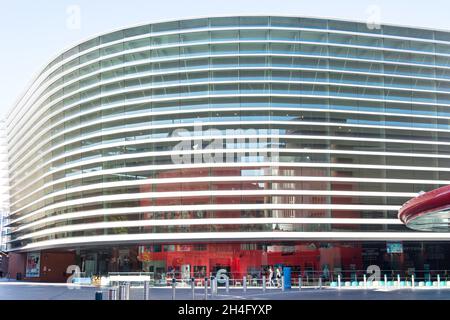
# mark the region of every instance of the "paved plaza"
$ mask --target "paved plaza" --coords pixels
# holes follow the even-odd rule
[[[219,289],[217,295],[212,296],[208,294],[208,300],[222,300],[226,299],[237,300],[450,300],[450,288],[441,289],[427,288],[405,289],[362,289],[344,288],[340,290],[326,287],[320,290],[315,288],[304,288],[300,291],[296,288],[284,291],[280,289],[267,289],[266,292],[258,288],[250,288],[245,292],[240,288],[230,288],[229,293],[226,293],[225,289]],[[23,283],[17,282],[0,282],[0,300],[95,300],[95,292],[99,291],[103,292],[104,299],[108,298],[108,288],[102,288],[90,286],[72,287],[62,284]],[[165,288],[158,287],[150,289],[150,300],[172,300],[172,288]],[[176,288],[175,300],[192,300],[192,292],[190,288]],[[143,300],[143,287],[135,287],[130,288],[130,300]],[[205,295],[204,288],[195,288],[195,300],[205,300]]]

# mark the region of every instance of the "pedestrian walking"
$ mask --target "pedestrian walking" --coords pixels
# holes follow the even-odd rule
[[[269,279],[269,286],[272,287],[273,285],[273,277],[274,275],[273,270],[271,266],[269,266],[269,274],[268,279],[269,277],[268,281]]]

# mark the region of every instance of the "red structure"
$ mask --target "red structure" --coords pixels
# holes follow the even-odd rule
[[[158,252],[154,251],[155,246],[141,246],[137,258],[143,265],[144,271],[166,272],[169,278],[174,277],[178,278],[187,277],[202,278],[216,272],[221,269],[225,269],[232,278],[238,279],[245,275],[261,276],[271,266],[291,266],[294,275],[305,275],[309,272],[322,271],[322,266],[327,265],[330,271],[340,266],[343,270],[348,270],[352,267],[360,270],[363,266],[361,251],[362,247],[348,247],[341,245],[325,248],[320,248],[317,243],[308,243],[287,245],[270,245],[264,250],[254,244],[244,249],[241,243],[225,244],[195,244],[169,245],[170,250],[162,249]],[[160,266],[162,270],[158,270],[156,266]]]
[[[421,194],[405,203],[401,208],[398,215],[399,219],[409,227],[413,229],[431,231],[436,231],[444,228],[448,229],[448,218],[450,218],[450,185],[449,185]]]

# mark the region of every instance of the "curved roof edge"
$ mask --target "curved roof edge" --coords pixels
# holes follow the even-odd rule
[[[106,31],[96,33],[65,47],[54,55],[40,68],[35,73],[22,92],[6,112],[4,118],[8,120],[15,108],[21,101],[27,93],[31,86],[39,77],[48,65],[61,55],[73,48],[98,37],[104,35],[131,28],[153,24],[189,20],[198,19],[215,18],[238,17],[275,17],[300,18],[326,20],[331,20],[345,22],[366,24],[367,21],[324,16],[320,16],[291,14],[281,14],[262,12],[260,13],[253,13],[249,14],[245,13],[216,15],[217,14],[207,15],[189,16],[174,18],[167,18],[145,22],[141,22],[123,26]],[[450,28],[449,30],[409,25],[405,25],[386,23],[380,21],[380,26],[386,26],[434,31],[445,32],[450,33]]]

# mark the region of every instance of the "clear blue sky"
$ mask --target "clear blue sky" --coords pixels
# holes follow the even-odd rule
[[[0,36],[2,40],[0,66],[1,73],[0,82],[0,116],[7,112],[26,88],[36,73],[58,53],[69,46],[98,33],[110,31],[119,27],[165,19],[174,19],[205,15],[248,14],[275,14],[300,15],[367,21],[372,6],[379,8],[381,22],[386,23],[444,29],[450,30],[450,1],[446,0],[310,0],[130,0],[122,1],[104,0],[0,0]],[[76,15],[76,8],[80,9],[80,24],[70,18]]]

